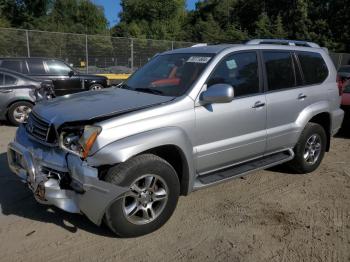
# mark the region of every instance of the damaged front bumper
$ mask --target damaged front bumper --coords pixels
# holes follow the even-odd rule
[[[26,134],[25,128],[22,125],[17,131],[15,141],[8,145],[8,163],[11,170],[20,177],[23,182],[27,183],[30,189],[32,190],[37,201],[43,204],[53,205],[68,212],[75,213],[83,213],[95,224],[100,225],[104,214],[108,206],[128,191],[128,188],[120,187],[100,180],[98,176],[98,169],[90,166],[78,157],[55,147],[48,147],[32,140]]]

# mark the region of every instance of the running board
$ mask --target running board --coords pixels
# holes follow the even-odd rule
[[[198,189],[219,183],[235,178],[243,176],[255,171],[269,168],[288,161],[294,158],[294,151],[290,149],[285,151],[276,153],[256,159],[233,166],[210,173],[203,175],[197,177],[194,185],[194,190]]]

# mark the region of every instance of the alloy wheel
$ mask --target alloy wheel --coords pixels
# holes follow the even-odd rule
[[[321,146],[322,148],[321,141],[321,137],[317,134],[313,134],[308,138],[306,143],[303,157],[307,164],[313,165],[314,164],[317,162],[321,153]]]
[[[13,112],[13,116],[15,120],[19,123],[25,123],[27,121],[29,114],[32,110],[30,107],[23,105],[16,107],[15,110]]]
[[[155,220],[162,212],[167,203],[169,191],[168,192],[168,187],[165,182],[161,177],[152,174],[148,174],[141,177],[134,181],[131,186],[129,191],[126,195],[123,200],[123,212],[127,220],[132,223],[137,225],[146,224],[151,222]]]

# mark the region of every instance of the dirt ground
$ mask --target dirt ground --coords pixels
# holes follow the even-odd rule
[[[312,174],[298,175],[289,173],[282,168],[276,168],[251,174],[242,179],[238,179],[193,193],[187,197],[181,197],[175,213],[165,226],[152,234],[137,238],[123,239],[114,237],[106,227],[97,227],[82,215],[72,214],[37,204],[29,191],[8,169],[6,159],[6,147],[9,141],[13,139],[15,128],[0,125],[0,261],[333,261],[350,261],[350,129],[344,130],[333,140],[331,150],[326,156],[320,168]]]

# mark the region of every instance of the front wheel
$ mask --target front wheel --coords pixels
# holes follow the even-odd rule
[[[122,237],[130,237],[143,235],[154,231],[161,227],[170,218],[176,207],[180,191],[180,186],[177,174],[173,167],[163,159],[157,156],[150,154],[143,154],[135,157],[110,169],[104,180],[119,186],[128,187],[130,190],[121,198],[115,201],[107,210],[105,216],[105,221],[108,226],[113,232]]]
[[[309,173],[317,169],[321,162],[324,156],[326,149],[327,137],[324,128],[318,124],[314,123],[308,123],[304,129],[301,135],[297,144],[294,149],[295,157],[288,165],[298,173]]]

